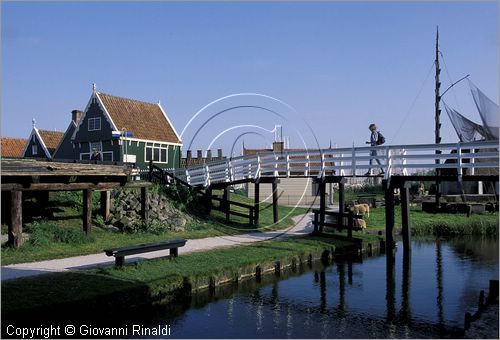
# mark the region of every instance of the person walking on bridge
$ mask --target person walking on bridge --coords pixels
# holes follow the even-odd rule
[[[384,143],[385,143],[385,138],[377,129],[376,125],[372,123],[372,124],[369,125],[369,130],[371,131],[370,140],[371,141],[366,141],[366,144],[370,144],[372,147],[380,145]],[[377,158],[372,158],[368,161],[370,166],[368,170],[365,174],[367,176],[371,175],[372,164],[374,159],[375,159],[379,166],[381,171],[380,174],[384,174],[384,170],[381,166],[381,161]],[[377,156],[377,150],[373,148],[370,152],[370,156]]]

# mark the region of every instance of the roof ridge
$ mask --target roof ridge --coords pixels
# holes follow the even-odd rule
[[[62,131],[49,130],[43,129],[38,129],[39,132],[46,132],[57,133],[64,134],[64,132]]]
[[[117,98],[141,103],[152,105],[158,105],[158,103],[147,102],[143,100],[140,100],[123,97],[110,94],[101,92],[97,92],[98,95],[104,95]]]

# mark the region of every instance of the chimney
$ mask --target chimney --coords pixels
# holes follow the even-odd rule
[[[276,152],[283,152],[284,150],[284,142],[273,142],[273,151]]]
[[[217,149],[218,157],[217,155],[218,159],[222,159],[223,158],[222,149]]]
[[[72,113],[72,121],[76,123],[74,124],[78,124],[82,116],[83,112],[79,110],[74,110],[70,113]]]
[[[207,157],[206,155],[207,161],[211,161],[212,159],[212,152],[209,148],[209,150],[207,150]]]
[[[202,159],[202,150],[197,150],[197,158],[198,160]]]
[[[186,157],[188,163],[190,161],[192,157],[192,152],[191,150],[187,150]]]

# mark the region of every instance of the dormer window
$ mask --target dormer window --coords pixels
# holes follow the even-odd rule
[[[88,121],[88,131],[94,131],[101,130],[101,118],[99,117],[95,117],[97,118],[89,118]]]
[[[36,155],[38,154],[38,150],[37,145],[32,145],[32,155]]]

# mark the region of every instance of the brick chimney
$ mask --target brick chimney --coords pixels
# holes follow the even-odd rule
[[[217,157],[218,159],[222,159],[223,157],[222,149],[217,149]]]
[[[188,162],[192,159],[192,152],[191,150],[187,150],[186,157],[186,158]]]
[[[83,112],[79,110],[74,110],[70,113],[72,113],[72,121],[76,123],[74,124],[78,124],[83,114]]]
[[[202,159],[202,150],[197,150],[197,158],[198,160]]]
[[[207,161],[211,161],[212,159],[212,150],[207,150],[207,157],[206,155]]]

